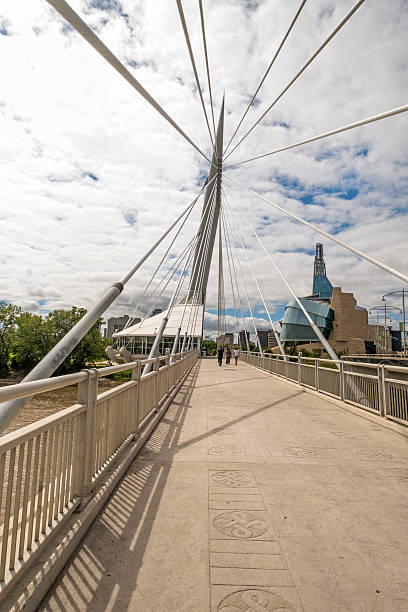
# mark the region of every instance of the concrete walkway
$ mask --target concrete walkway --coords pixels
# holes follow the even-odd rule
[[[84,540],[40,610],[53,611],[234,612],[290,611],[321,612],[408,612],[408,439],[381,426],[378,418],[361,411],[361,417],[295,385],[243,365],[218,367],[216,361],[208,359],[198,362],[179,395]]]

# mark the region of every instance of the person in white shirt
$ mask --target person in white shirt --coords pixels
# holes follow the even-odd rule
[[[237,365],[239,355],[239,351],[238,349],[234,349],[233,355],[235,360],[235,365]]]

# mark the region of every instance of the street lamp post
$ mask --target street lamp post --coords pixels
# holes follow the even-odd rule
[[[369,313],[376,310],[380,310],[384,309],[384,354],[386,354],[387,346],[387,305],[384,298],[383,297],[384,305],[380,305],[369,309]],[[401,313],[402,312],[399,308],[392,306],[388,306],[388,310],[396,310]],[[389,321],[393,320],[388,317]]]
[[[375,335],[376,341],[375,340],[376,349],[376,355],[378,355],[380,351],[379,350],[380,346],[378,341],[379,335],[379,314],[377,313],[374,315],[370,315],[372,316],[368,317],[375,320],[376,336]]]
[[[402,294],[402,307],[403,319],[402,323],[403,345],[403,354],[405,358],[407,355],[406,331],[406,318],[405,299],[405,295],[407,291],[407,290],[403,288],[404,289],[384,294],[382,299],[385,303],[385,297],[395,294]]]

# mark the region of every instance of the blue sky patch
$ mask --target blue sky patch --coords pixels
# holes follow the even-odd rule
[[[86,176],[90,178],[93,182],[98,182],[99,180],[99,179],[96,175],[91,172],[86,172],[85,175]]]
[[[367,157],[368,155],[368,149],[367,147],[363,147],[355,153],[355,156],[358,157]]]
[[[357,188],[351,188],[347,189],[338,195],[338,197],[345,200],[349,200],[353,199],[358,195],[359,191]]]
[[[8,20],[4,19],[0,22],[0,35],[7,36],[11,36],[11,33],[9,29],[8,31],[8,25],[9,27],[10,23]]]
[[[291,196],[296,198],[304,204],[307,205],[311,205],[324,206],[324,203],[315,200],[316,196],[332,195],[344,200],[353,200],[359,193],[359,189],[355,187],[346,187],[342,184],[338,184],[313,188],[313,190],[306,189],[305,185],[301,184],[297,179],[284,175],[276,175],[275,180],[283,187],[290,192]],[[357,179],[356,175],[354,173],[342,176],[346,184],[351,181],[355,182]]]
[[[124,218],[127,223],[131,226],[133,226],[136,224],[137,218],[137,213],[135,212],[128,212],[124,213]]]
[[[335,226],[334,227],[332,230],[332,234],[337,234],[351,227],[351,223],[347,222],[342,222],[342,223]]]

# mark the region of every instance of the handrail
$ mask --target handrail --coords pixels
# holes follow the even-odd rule
[[[41,379],[27,382],[22,382],[0,388],[0,403],[11,400],[34,396],[44,392],[54,390],[75,384],[85,380],[87,376],[86,372],[82,371],[77,373],[58,376],[57,377]],[[101,368],[96,368],[99,379],[115,373],[134,369],[141,365],[164,361],[170,356],[166,355],[154,358],[137,361]],[[175,355],[177,358],[181,353]]]
[[[384,365],[384,368],[388,371],[395,372],[406,373],[407,371],[407,367],[399,366]]]
[[[44,392],[68,386],[81,382],[87,378],[86,372],[78,372],[78,373],[26,382],[22,382],[0,388],[0,402],[27,397],[40,394]]]
[[[360,364],[353,361],[348,361],[341,359],[337,360],[333,360],[328,358],[324,358],[308,356],[298,355],[293,355],[285,354],[285,356],[278,354],[270,353],[250,352],[247,351],[243,353],[246,354],[269,359],[279,360],[284,362],[288,359],[294,359],[293,363],[299,359],[302,361],[308,361],[329,363],[338,364],[342,363],[355,366],[359,365],[370,368],[375,369],[377,368],[377,364],[362,363]],[[398,367],[402,366],[388,366],[387,364],[386,368]],[[406,371],[406,368],[403,368],[403,371]]]
[[[295,383],[335,397],[347,403],[352,404],[386,418],[408,426],[408,367],[396,366],[339,360],[339,369],[324,366],[333,360],[301,356],[285,356],[290,359],[283,359],[279,354],[271,354],[263,355],[257,352],[253,353],[243,351],[242,360],[269,373],[291,381]],[[398,378],[396,374],[405,375]]]

